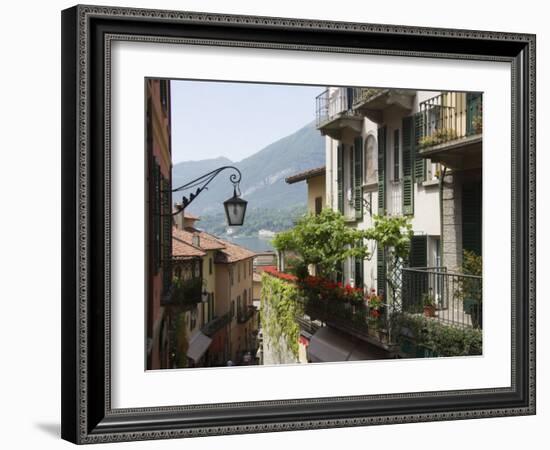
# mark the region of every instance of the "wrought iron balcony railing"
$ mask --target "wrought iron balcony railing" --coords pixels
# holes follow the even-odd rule
[[[351,88],[336,88],[334,89],[327,89],[316,97],[316,124],[317,128],[321,127],[343,113],[350,111],[352,107],[353,95]]]
[[[482,276],[477,276],[447,272],[443,266],[438,268],[402,268],[401,308],[403,313],[423,315],[443,323],[461,327],[482,328]]]
[[[446,92],[419,103],[419,111],[415,117],[417,144],[421,149],[431,147],[482,133],[482,94],[472,93]]]
[[[255,310],[254,306],[250,305],[246,306],[248,307],[238,308],[237,309],[237,322],[241,324],[245,323],[249,320],[254,316]]]
[[[192,278],[183,280],[178,278],[173,279],[171,287],[169,303],[175,306],[185,307],[186,306],[193,306],[201,302],[202,298],[202,289],[203,281],[201,277]]]
[[[367,102],[380,94],[384,90],[379,88],[353,88],[353,106],[356,107],[361,104]]]

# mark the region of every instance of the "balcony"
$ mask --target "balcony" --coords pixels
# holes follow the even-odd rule
[[[210,337],[214,336],[216,333],[226,326],[231,323],[232,317],[231,311],[219,316],[215,317],[204,325],[201,329],[202,333]]]
[[[413,101],[416,94],[415,90],[394,89],[358,88],[353,88],[353,109],[357,112],[362,114],[372,121],[379,124],[383,123],[383,113],[386,109],[391,108],[406,112],[412,110],[413,106]]]
[[[256,310],[254,306],[250,305],[247,306],[242,308],[237,308],[237,323],[242,324],[243,324],[249,321],[254,315]]]
[[[188,279],[174,278],[170,290],[170,294],[167,298],[165,304],[185,308],[190,308],[201,302],[202,298],[202,289],[203,281],[201,277],[194,277]]]
[[[352,107],[353,92],[351,88],[334,88],[326,90],[316,97],[316,126],[322,135],[326,135],[334,139],[340,140],[345,132],[358,136],[362,130],[363,119],[361,115],[355,113]]]
[[[481,94],[449,92],[441,94],[419,104],[419,111],[415,117],[417,144],[420,155],[436,163],[442,163],[450,168],[459,170],[481,168],[482,160],[482,98]]]
[[[442,267],[434,268],[402,268],[402,280],[401,303],[403,313],[423,315],[441,323],[462,328],[482,328],[482,277],[478,276],[447,272],[446,268]]]

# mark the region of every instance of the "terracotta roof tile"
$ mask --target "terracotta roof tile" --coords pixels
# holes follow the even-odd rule
[[[172,241],[172,257],[177,258],[182,258],[201,257],[206,255],[206,253],[200,249],[190,244],[179,239],[173,234]]]
[[[193,240],[193,235],[198,233],[199,239],[199,243],[198,247],[203,250],[216,250],[224,248],[225,244],[220,240],[214,236],[200,230],[190,227],[188,227],[182,230],[173,227],[173,235],[182,241],[192,245],[194,245]]]
[[[223,241],[225,244],[225,248],[217,252],[215,259],[215,263],[232,263],[246,259],[255,257],[255,253],[243,247],[233,243],[227,241]]]
[[[173,228],[173,239],[181,242],[203,251],[210,250],[217,250],[214,261],[217,263],[231,263],[254,257],[256,253],[236,244],[219,238],[204,231],[191,227],[187,227],[183,230]],[[196,233],[199,237],[199,243],[198,248],[193,242],[193,237]]]

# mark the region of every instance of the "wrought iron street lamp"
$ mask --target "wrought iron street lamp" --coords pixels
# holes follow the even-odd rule
[[[233,196],[224,202],[224,206],[228,223],[231,226],[239,226],[243,225],[245,213],[246,213],[247,201],[243,200],[237,193],[237,188],[235,188]]]
[[[224,202],[224,206],[226,214],[227,220],[229,226],[239,226],[243,225],[245,215],[246,211],[247,201],[241,198],[241,194],[239,186],[242,176],[240,170],[234,166],[223,166],[199,177],[187,183],[172,190],[172,192],[184,191],[196,188],[196,191],[190,193],[188,197],[184,195],[180,206],[177,211],[172,214],[175,215],[181,212],[202,192],[219,173],[227,169],[234,170],[236,173],[231,174],[229,178],[234,188],[233,196]]]

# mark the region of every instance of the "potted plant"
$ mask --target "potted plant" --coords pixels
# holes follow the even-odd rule
[[[479,114],[472,118],[472,128],[476,134],[481,134],[482,130],[482,116]]]
[[[436,309],[435,304],[435,300],[434,296],[430,293],[426,293],[422,295],[423,303],[423,308],[424,316],[427,317],[435,317],[435,313]]]
[[[470,315],[473,328],[481,328],[482,324],[482,285],[480,277],[482,273],[482,257],[470,251],[464,251],[463,268],[463,272],[468,275],[474,275],[477,277],[465,277],[461,283],[460,295],[463,302],[463,309],[465,313]]]

